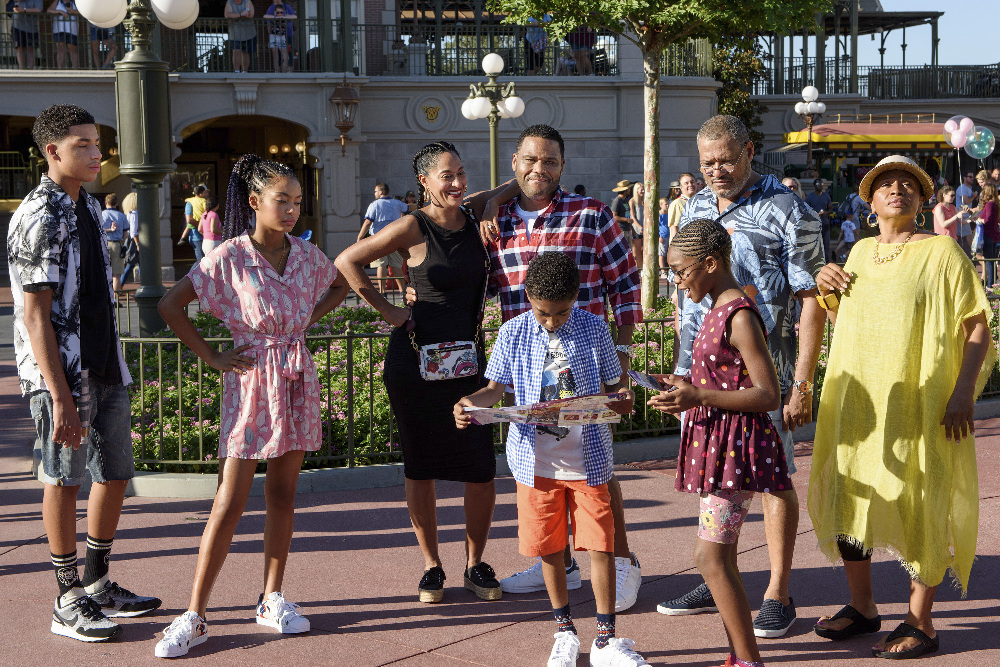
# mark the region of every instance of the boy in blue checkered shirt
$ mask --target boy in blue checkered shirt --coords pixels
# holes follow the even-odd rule
[[[580,651],[580,642],[570,613],[563,551],[568,539],[567,511],[572,519],[575,549],[590,551],[593,587],[597,610],[597,635],[590,652],[591,666],[648,664],[633,648],[632,640],[615,637],[614,526],[607,483],[613,472],[612,437],[607,423],[564,428],[511,423],[507,440],[508,462],[516,480],[520,551],[527,556],[541,557],[544,578],[558,627],[548,665],[552,667],[575,665]],[[464,407],[490,407],[500,402],[508,385],[513,387],[517,405],[582,395],[627,388],[606,321],[574,306],[580,283],[579,266],[563,252],[547,252],[532,260],[525,276],[525,292],[533,309],[506,322],[501,328],[485,373],[489,386],[460,400],[455,407],[456,426],[463,429],[471,423]],[[628,398],[610,405],[623,415],[632,412],[634,397],[630,391]]]

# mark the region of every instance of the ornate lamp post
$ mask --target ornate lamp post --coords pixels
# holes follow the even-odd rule
[[[133,48],[116,65],[116,83],[115,87],[120,156],[120,172],[130,177],[137,192],[137,208],[139,224],[140,286],[135,295],[138,305],[140,334],[146,336],[165,328],[157,310],[157,304],[166,291],[162,283],[159,223],[159,188],[166,175],[173,172],[168,66],[151,49],[151,37],[158,18],[167,28],[185,29],[198,18],[199,0],[99,0],[78,0],[77,5],[82,15],[93,25],[107,28],[123,23],[131,36]]]
[[[488,82],[470,84],[470,96],[462,103],[462,113],[469,121],[488,117],[490,126],[490,146],[491,188],[497,187],[499,171],[498,136],[498,122],[500,118],[516,118],[524,113],[524,101],[516,95],[514,81],[503,84],[497,83],[496,79],[503,69],[504,62],[501,56],[495,53],[489,53],[483,58],[482,67],[488,78]]]
[[[346,135],[354,126],[360,99],[359,95],[356,89],[348,83],[345,73],[343,82],[336,88],[329,98],[334,110],[335,127],[341,132],[340,139],[342,147],[342,155],[346,155]]]
[[[812,129],[816,119],[823,115],[826,110],[826,105],[822,102],[818,102],[819,92],[817,88],[810,85],[803,89],[801,94],[804,101],[796,103],[794,110],[806,124],[808,132],[807,170],[816,171],[813,164],[812,147]]]

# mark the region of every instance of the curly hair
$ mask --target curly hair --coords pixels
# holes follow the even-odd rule
[[[580,268],[571,257],[563,252],[551,251],[537,256],[529,263],[525,278],[524,288],[529,297],[554,302],[575,301],[579,292],[580,280]]]
[[[56,104],[45,109],[37,116],[32,128],[32,135],[35,142],[44,155],[46,145],[59,142],[69,135],[69,128],[78,125],[97,125],[94,116],[80,107],[69,104]]]
[[[670,247],[675,248],[685,256],[700,261],[710,256],[715,256],[726,266],[730,266],[730,257],[732,245],[730,234],[720,223],[710,219],[695,219],[671,235]]]
[[[227,239],[239,236],[252,228],[253,212],[249,203],[250,193],[260,194],[277,179],[281,177],[296,178],[295,173],[289,166],[275,162],[264,160],[257,155],[245,154],[234,166],[228,186],[223,227],[223,238]]]
[[[518,138],[515,151],[519,151],[524,140],[530,137],[534,137],[557,142],[559,149],[560,158],[564,157],[564,141],[559,132],[550,126],[543,124],[537,124],[528,127],[522,131]]]
[[[439,141],[423,146],[414,156],[412,162],[413,171],[418,183],[417,200],[418,208],[423,207],[426,202],[426,192],[419,179],[419,175],[429,176],[432,168],[436,166],[441,155],[445,153],[451,153],[461,160],[461,156],[454,145],[445,141]]]

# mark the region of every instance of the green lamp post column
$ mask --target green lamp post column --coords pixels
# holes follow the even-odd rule
[[[490,154],[491,188],[497,187],[499,179],[498,124],[500,118],[518,117],[524,112],[524,101],[516,95],[514,81],[502,85],[496,81],[504,66],[503,58],[494,52],[483,57],[482,68],[488,78],[488,82],[470,84],[470,95],[462,104],[462,113],[469,121],[488,117],[490,128]]]

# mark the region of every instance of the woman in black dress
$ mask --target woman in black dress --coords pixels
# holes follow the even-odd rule
[[[354,290],[393,325],[384,367],[384,379],[397,422],[404,463],[406,497],[411,521],[426,563],[419,586],[419,599],[424,602],[439,602],[443,596],[444,573],[438,552],[435,479],[465,482],[466,550],[465,587],[484,600],[499,600],[502,591],[492,568],[481,560],[492,519],[495,502],[495,457],[490,426],[456,429],[452,409],[458,399],[485,386],[486,359],[481,336],[477,336],[488,271],[488,257],[472,214],[462,206],[466,190],[466,175],[456,148],[448,142],[435,142],[419,150],[412,161],[419,188],[419,208],[345,250],[335,262]],[[415,344],[419,346],[436,343],[477,339],[479,375],[427,382],[421,376],[407,325],[412,315]],[[407,261],[410,279],[421,298],[411,309],[393,306],[376,289],[363,268],[371,262],[398,250]]]

